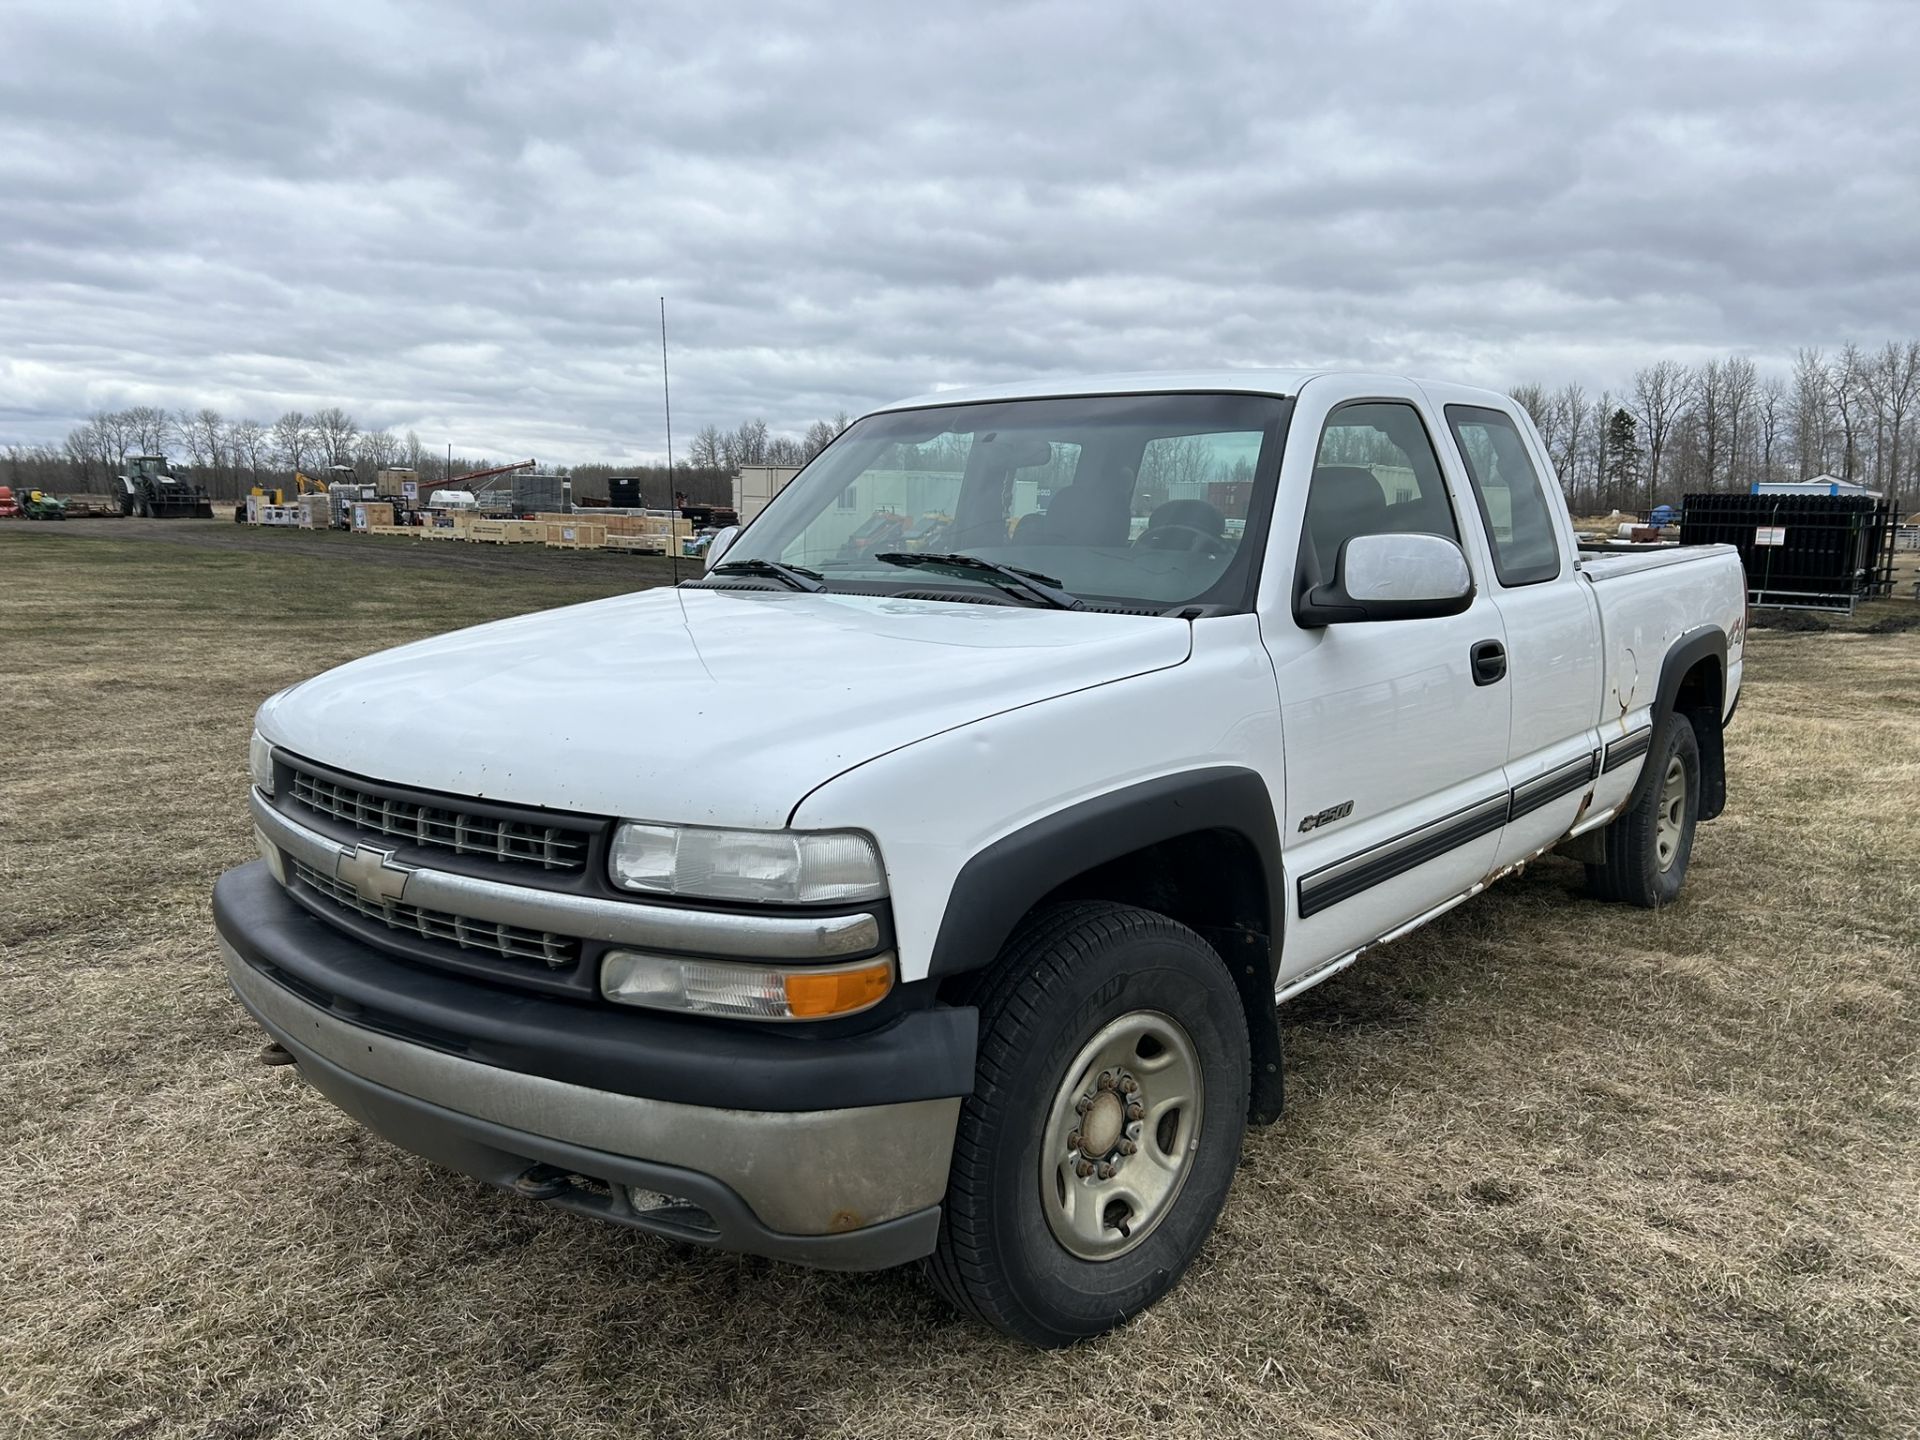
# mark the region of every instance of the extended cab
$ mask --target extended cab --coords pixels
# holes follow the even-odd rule
[[[482,626],[358,660],[267,700],[252,745],[252,814],[262,859],[220,878],[213,906],[228,975],[241,1000],[315,1088],[401,1147],[531,1197],[690,1242],[855,1270],[921,1259],[955,1303],[1032,1343],[1063,1344],[1119,1323],[1174,1285],[1214,1225],[1247,1126],[1278,1115],[1282,1094],[1277,1005],[1555,847],[1585,862],[1597,895],[1650,907],[1676,898],[1695,830],[1725,803],[1721,737],[1741,685],[1745,581],[1730,549],[1583,557],[1539,438],[1522,410],[1497,393],[1376,375],[1241,372],[948,393],[876,411],[846,431],[686,584]]]

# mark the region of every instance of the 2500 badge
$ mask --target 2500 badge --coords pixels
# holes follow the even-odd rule
[[[1351,814],[1354,801],[1348,800],[1302,819],[1298,827],[1299,833],[1306,833],[1344,818]]]

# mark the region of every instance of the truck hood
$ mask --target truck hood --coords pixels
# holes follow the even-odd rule
[[[1181,619],[862,596],[664,588],[484,625],[368,656],[285,690],[261,707],[258,727],[271,743],[353,774],[470,797],[643,819],[747,827],[780,827],[810,790],[853,766],[941,731],[1056,696],[1182,663],[1190,652],[1190,626]]]

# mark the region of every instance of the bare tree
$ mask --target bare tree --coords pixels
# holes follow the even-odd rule
[[[369,430],[360,437],[357,445],[358,459],[374,471],[392,468],[401,451],[401,443],[397,437],[385,430]]]
[[[204,462],[209,468],[216,484],[228,457],[226,425],[220,413],[210,408],[201,408],[189,417],[185,411],[181,411],[181,429],[192,434],[188,444],[197,457],[204,456]]]
[[[1723,368],[1717,360],[1709,360],[1695,371],[1691,378],[1689,399],[1699,428],[1706,487],[1710,490],[1717,488],[1720,453],[1724,443],[1726,388]]]
[[[728,469],[737,469],[743,465],[758,465],[767,463],[767,447],[770,438],[767,423],[762,419],[756,418],[744,422],[730,435],[723,440],[723,462]]]
[[[427,458],[427,453],[416,432],[410,429],[407,433],[401,452],[402,461],[405,467],[418,473],[422,471]]]
[[[1902,461],[1908,420],[1920,398],[1920,340],[1907,342],[1904,347],[1889,340],[1864,368],[1864,384],[1874,409],[1876,435],[1874,473],[1875,483],[1884,487],[1898,510],[1903,483]]]
[[[694,468],[719,469],[724,465],[725,440],[716,426],[708,424],[694,435],[689,454],[689,464]]]
[[[270,428],[274,452],[290,475],[300,472],[309,453],[316,443],[312,424],[303,412],[291,409],[278,418]]]
[[[1863,407],[1862,376],[1864,361],[1857,345],[1849,340],[1836,362],[1827,367],[1826,380],[1834,409],[1840,422],[1842,441],[1842,479],[1851,480],[1855,474],[1857,453],[1857,432]]]
[[[1832,429],[1827,363],[1819,348],[1803,348],[1797,352],[1793,378],[1792,414],[1800,477],[1805,478],[1828,470]]]
[[[320,452],[328,466],[346,465],[352,462],[355,441],[359,433],[357,424],[351,416],[337,405],[314,414],[311,421],[314,438]]]
[[[1734,489],[1740,488],[1739,478],[1743,468],[1742,440],[1746,438],[1751,427],[1751,416],[1757,385],[1757,373],[1752,360],[1734,355],[1723,364],[1726,422],[1726,452],[1728,459],[1728,479]]]
[[[248,418],[233,423],[229,431],[229,444],[236,473],[243,464],[252,483],[259,483],[264,460],[271,458],[268,431],[258,421]]]
[[[1641,440],[1646,450],[1646,502],[1649,510],[1656,502],[1664,454],[1671,441],[1676,422],[1686,404],[1685,367],[1669,358],[1637,371],[1634,380],[1634,402]]]
[[[1537,382],[1526,382],[1512,388],[1509,393],[1511,398],[1526,410],[1544,437],[1547,433],[1551,422],[1551,400],[1545,387]]]
[[[837,434],[829,421],[817,421],[808,426],[802,443],[805,459],[810,460],[829,445]]]
[[[138,406],[123,412],[129,432],[130,443],[142,454],[158,454],[164,452],[172,436],[172,426],[166,411],[154,406]]]
[[[65,456],[79,472],[83,484],[92,487],[97,471],[103,480],[110,460],[110,440],[97,423],[90,421],[71,430],[64,442]]]
[[[1577,463],[1588,411],[1584,389],[1576,384],[1567,384],[1554,394],[1551,406],[1559,436],[1557,446],[1550,446],[1550,458],[1571,504],[1581,491]]]
[[[1786,388],[1778,378],[1771,378],[1759,388],[1755,407],[1761,438],[1760,479],[1765,482],[1774,478],[1774,451],[1789,410]]]
[[[105,442],[106,453],[110,455],[116,473],[125,468],[125,458],[136,438],[130,410],[117,412],[99,412],[92,419],[92,424]]]

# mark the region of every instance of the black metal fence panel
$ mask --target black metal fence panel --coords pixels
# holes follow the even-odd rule
[[[1750,599],[1757,604],[1821,603],[1850,608],[1855,601],[1892,591],[1892,506],[1877,498],[1852,496],[1702,493],[1685,496],[1680,535],[1681,544],[1728,544],[1739,550],[1746,573]]]

